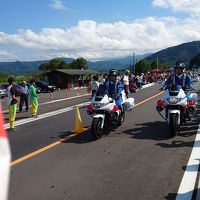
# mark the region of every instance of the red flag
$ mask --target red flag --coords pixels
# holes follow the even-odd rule
[[[7,200],[8,194],[9,177],[10,173],[10,163],[11,157],[9,143],[8,139],[7,134],[4,128],[4,122],[2,113],[0,108],[0,178],[1,176],[0,185],[0,199],[3,200]]]

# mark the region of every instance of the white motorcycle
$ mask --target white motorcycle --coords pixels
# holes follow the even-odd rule
[[[107,95],[107,94],[102,95],[97,93],[92,99],[90,104],[87,106],[87,110],[88,114],[92,116],[93,120],[92,119],[91,132],[95,139],[97,139],[101,138],[103,134],[108,134],[110,130],[111,127],[115,127],[120,126],[123,122],[125,118],[125,110],[132,110],[134,106],[134,98],[129,98],[127,99],[125,94],[123,90],[122,94],[122,105],[123,109],[121,111],[119,108],[115,103],[115,100]]]
[[[171,136],[175,136],[178,132],[181,124],[186,122],[186,120],[190,121],[192,116],[194,116],[196,112],[196,107],[198,99],[197,100],[197,95],[198,94],[194,93],[189,94],[189,98],[187,98],[186,94],[182,88],[180,87],[182,86],[174,85],[176,86],[172,86],[165,91],[163,100],[158,100],[157,103],[156,109],[162,117],[168,121],[170,129],[170,132]],[[165,116],[161,113],[164,109],[165,111]]]

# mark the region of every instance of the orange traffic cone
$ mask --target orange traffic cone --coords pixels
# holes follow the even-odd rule
[[[80,114],[79,109],[80,108],[76,107],[76,114],[75,123],[75,127],[74,132],[77,134],[84,132],[86,130],[83,126]]]

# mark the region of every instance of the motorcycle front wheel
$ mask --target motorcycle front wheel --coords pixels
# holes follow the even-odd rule
[[[102,124],[102,118],[94,118],[92,122],[91,129],[92,134],[95,139],[100,139],[102,137],[103,133],[103,128],[101,128]]]
[[[176,135],[178,131],[178,115],[175,113],[171,113],[169,117],[170,117],[169,121],[170,129],[170,133],[172,137],[176,136]]]
[[[121,114],[121,116],[119,118],[118,124],[116,125],[121,126],[125,119],[125,113]]]

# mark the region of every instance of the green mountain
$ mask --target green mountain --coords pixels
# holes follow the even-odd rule
[[[118,70],[130,67],[131,66],[133,62],[133,57],[131,56],[126,57],[117,59],[116,59],[101,61],[92,62],[88,62],[88,66],[90,70],[91,69],[101,71],[107,71],[112,68],[118,69]],[[135,59],[138,61],[145,58],[150,55],[151,55],[150,53],[148,54],[140,55],[136,55]]]
[[[39,66],[43,63],[47,62],[50,60],[47,60],[43,61],[26,61],[6,62],[0,62],[0,72],[3,73],[11,74],[16,75],[25,75],[38,71]],[[100,61],[92,62],[88,61],[88,68],[91,69],[99,71],[108,71],[108,69],[113,68],[119,69],[123,69],[130,66],[130,60],[132,63],[132,59],[134,59],[130,56],[128,57],[122,58],[104,61]],[[135,59],[140,60],[151,54],[147,54],[143,55],[139,55],[135,57],[137,58]],[[70,63],[73,61],[73,58],[60,58],[63,59],[65,62]]]
[[[174,66],[174,65],[177,60],[181,60],[187,65],[189,65],[192,58],[199,53],[200,53],[200,41],[192,41],[194,42],[185,43],[159,51],[151,55],[146,58],[147,61],[151,62],[158,59],[159,63],[164,63],[168,65],[169,67]]]
[[[187,43],[186,43],[165,49],[157,52],[153,54],[148,54],[136,56],[136,60],[138,61],[144,58],[148,61],[150,62],[154,61],[158,58],[159,63],[164,63],[168,65],[170,67],[174,65],[174,63],[178,60],[182,60],[188,66],[191,60],[191,59],[199,53],[200,53],[200,41],[195,41]],[[11,74],[16,75],[24,75],[29,74],[38,70],[39,66],[43,63],[48,62],[48,60],[44,61],[27,61],[5,62],[0,62],[0,72],[3,73]],[[123,58],[106,60],[104,61],[100,61],[92,62],[88,61],[88,65],[89,69],[91,69],[101,71],[108,71],[110,68],[123,69],[130,66],[133,62],[131,61],[133,60],[132,56],[131,56]],[[71,62],[74,60],[71,58],[64,58],[62,59],[66,62]]]
[[[17,61],[15,62],[0,62],[0,72],[3,73],[11,74],[16,75],[21,75],[30,74],[30,73],[38,70],[38,66],[46,61],[33,61],[31,62],[27,61],[23,62],[21,61]]]
[[[33,72],[39,71],[38,70],[39,66],[43,63],[48,62],[48,60],[44,60],[42,61],[25,61],[7,62],[0,62],[0,72],[3,73],[15,75],[27,75]],[[70,58],[66,58],[65,61],[66,62],[70,62],[74,59]]]

